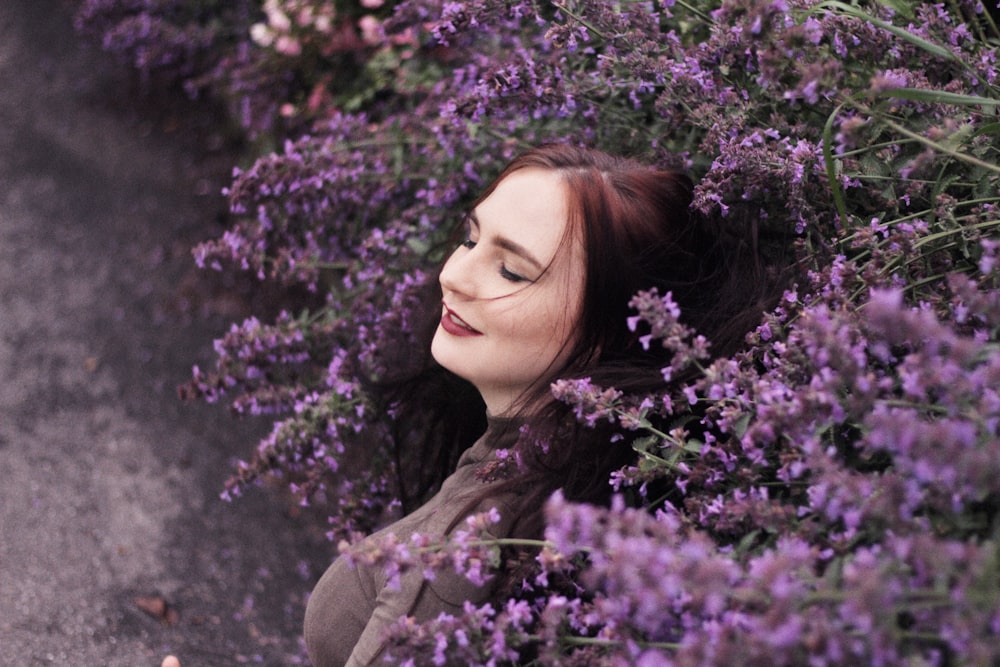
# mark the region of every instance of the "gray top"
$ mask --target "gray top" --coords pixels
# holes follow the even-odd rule
[[[489,599],[491,592],[489,584],[480,588],[450,568],[437,572],[434,581],[425,580],[420,567],[402,573],[398,590],[388,587],[386,574],[382,568],[359,564],[353,567],[340,557],[330,566],[314,588],[306,609],[304,631],[309,657],[315,667],[359,667],[381,663],[386,628],[406,615],[419,621],[431,620],[442,612],[461,615],[465,601],[481,604]],[[407,542],[414,533],[431,536],[442,536],[459,520],[471,501],[496,482],[483,483],[474,474],[482,465],[495,458],[495,449],[486,445],[486,434],[461,456],[454,473],[445,480],[439,492],[425,504],[409,515],[379,531],[366,540],[393,532],[400,542]],[[514,517],[504,497],[491,497],[488,501],[479,503],[469,514],[497,507],[502,520],[490,530],[495,535],[506,536]],[[491,420],[489,430],[497,428],[499,420]],[[512,442],[517,436],[517,428],[510,430]]]

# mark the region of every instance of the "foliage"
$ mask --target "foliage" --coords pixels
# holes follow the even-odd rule
[[[141,39],[202,57],[211,68],[179,68],[185,77],[256,108],[285,109],[292,123],[266,128],[286,143],[235,174],[228,194],[236,222],[223,237],[196,250],[200,264],[310,288],[322,306],[265,323],[250,318],[218,341],[216,367],[196,372],[187,392],[211,400],[229,399],[236,412],[274,415],[275,427],[232,482],[231,493],[264,474],[286,475],[302,499],[339,504],[330,534],[338,539],[382,520],[400,494],[400,456],[384,443],[392,420],[365,395],[364,384],[398,363],[398,341],[415,331],[416,288],[432,279],[458,213],[522,146],[563,139],[688,169],[699,177],[695,207],[726,222],[733,206],[752,207],[766,222],[760,241],[767,248],[793,244],[801,266],[800,279],[751,335],[746,353],[708,363],[695,333],[678,326],[670,295],[638,294],[632,306],[653,332],[645,343],[670,345],[677,353],[659,394],[637,397],[578,381],[553,387],[585,422],[614,419],[631,438],[638,462],[611,476],[624,501],[606,510],[551,500],[536,573],[519,596],[425,625],[399,624],[395,655],[411,664],[490,664],[534,660],[546,664],[732,665],[995,664],[1000,660],[1000,199],[998,33],[988,8],[970,0],[941,4],[827,0],[562,0],[550,4],[503,0],[413,0],[369,9],[318,0],[271,0],[232,23],[221,20],[226,3],[84,1],[80,15],[116,49],[139,54]],[[388,545],[376,555],[354,554],[396,567],[428,567],[421,555],[453,553],[462,567],[497,559],[504,542],[460,533],[457,545]],[[191,32],[174,41],[139,31],[132,16],[170,17]],[[358,40],[340,60],[333,26],[340,16]],[[667,380],[694,366],[698,378],[682,387]],[[675,420],[669,433],[651,427],[651,414]],[[560,576],[575,582],[569,589],[546,585]],[[238,115],[249,132],[268,126]],[[221,65],[237,55],[249,70]],[[342,473],[363,462],[366,476]],[[113,20],[96,10],[117,5]],[[220,24],[239,30],[223,39]]]
[[[99,38],[104,49],[128,61],[145,80],[155,79],[158,85],[180,85],[193,97],[213,97],[225,103],[235,127],[247,137],[258,140],[263,151],[281,136],[301,133],[311,120],[337,106],[356,110],[379,94],[386,85],[387,74],[396,63],[378,48],[381,44],[379,25],[390,8],[383,0],[335,0],[80,0],[74,22],[79,31]],[[395,57],[404,58],[408,52],[400,48]],[[394,40],[404,45],[406,38]]]

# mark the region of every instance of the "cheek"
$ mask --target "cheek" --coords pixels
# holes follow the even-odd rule
[[[511,341],[515,341],[539,355],[544,355],[551,359],[565,346],[572,343],[571,339],[577,322],[579,309],[562,299],[544,299],[526,303],[520,308],[510,310],[504,320],[504,327]]]

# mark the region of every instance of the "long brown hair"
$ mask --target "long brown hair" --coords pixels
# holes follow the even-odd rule
[[[657,169],[600,151],[554,143],[529,150],[512,161],[473,206],[487,198],[504,178],[521,169],[534,168],[555,171],[562,176],[567,194],[569,214],[568,234],[575,234],[583,243],[586,267],[582,311],[565,363],[534,384],[517,404],[532,406],[513,421],[529,434],[516,445],[522,466],[504,484],[502,491],[517,491],[524,507],[514,532],[521,536],[540,536],[543,499],[559,488],[569,500],[604,503],[610,495],[609,474],[634,456],[627,440],[613,443],[614,429],[609,424],[594,428],[577,423],[570,407],[551,397],[550,379],[589,377],[594,384],[639,396],[661,387],[666,351],[654,346],[645,350],[627,324],[630,298],[639,291],[656,287],[662,295],[669,291],[682,311],[681,319],[711,341],[715,356],[735,353],[777,294],[775,277],[764,268],[757,254],[755,225],[748,219],[707,220],[690,212],[694,184],[683,172]],[[484,407],[473,387],[437,366],[427,357],[427,366],[404,382],[405,391],[396,393],[401,435],[421,433],[420,461],[438,461],[437,480],[453,468],[457,453],[485,430]],[[440,309],[434,298],[425,333],[428,347]]]

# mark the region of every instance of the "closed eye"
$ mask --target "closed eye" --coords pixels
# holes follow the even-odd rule
[[[524,276],[511,271],[502,263],[499,270],[500,277],[508,281],[514,283],[528,282],[530,283],[534,281]],[[478,245],[478,241],[472,239],[471,234],[460,243],[460,247],[470,250],[474,249]],[[466,226],[478,228],[479,224],[473,213],[466,217]],[[499,243],[500,247],[506,248],[510,243]]]
[[[502,265],[500,269],[500,275],[505,279],[511,282],[517,283],[526,281],[530,282],[528,278],[512,272]]]

